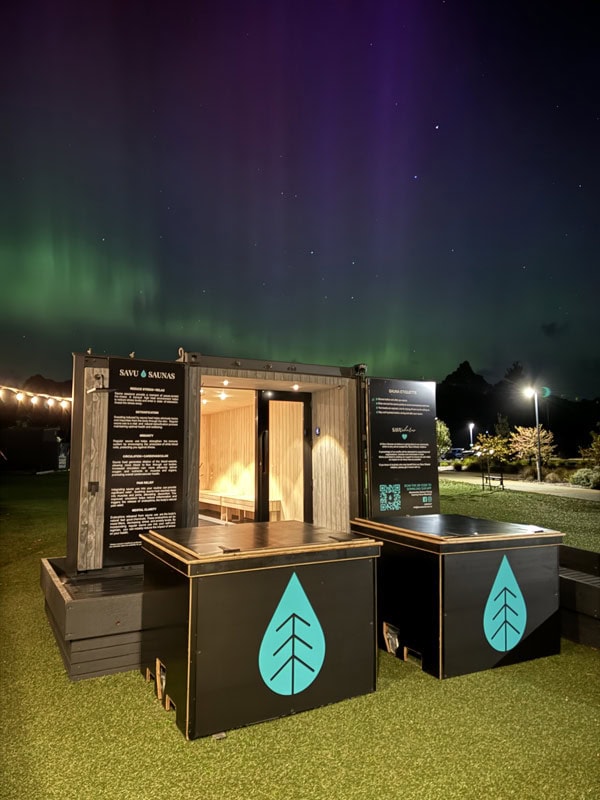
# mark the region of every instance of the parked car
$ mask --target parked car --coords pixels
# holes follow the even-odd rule
[[[445,460],[451,460],[462,459],[464,456],[464,448],[452,448],[441,457]]]

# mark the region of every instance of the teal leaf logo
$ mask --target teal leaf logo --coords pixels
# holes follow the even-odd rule
[[[408,438],[408,434],[403,432],[401,436],[403,440],[406,440]]]
[[[142,370],[141,373],[140,372],[142,378],[146,378],[147,376],[147,374],[145,370]]]
[[[286,696],[298,694],[310,686],[319,674],[325,658],[325,639],[323,630],[297,575],[293,573],[264,634],[260,647],[258,660],[261,677],[268,688],[277,694]]]
[[[485,606],[483,621],[484,632],[487,640],[491,647],[501,652],[506,652],[514,648],[520,641],[524,633],[527,620],[527,613],[526,604],[521,590],[509,563],[507,556],[504,555]]]

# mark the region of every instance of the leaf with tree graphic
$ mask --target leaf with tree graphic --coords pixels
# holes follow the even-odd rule
[[[259,669],[262,679],[269,689],[280,695],[293,695],[304,691],[318,676],[325,658],[325,639],[323,630],[297,575],[293,573],[264,634],[259,651]]]
[[[506,555],[504,555],[486,603],[483,619],[484,632],[487,640],[491,647],[500,652],[505,652],[514,648],[520,641],[524,633],[527,620],[527,610],[524,598]]]

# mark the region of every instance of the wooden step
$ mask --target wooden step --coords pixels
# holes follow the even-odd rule
[[[570,640],[600,649],[600,553],[562,545],[559,549],[559,570],[561,629],[562,636]]]
[[[598,619],[600,615],[600,577],[576,570],[559,567],[560,607]]]

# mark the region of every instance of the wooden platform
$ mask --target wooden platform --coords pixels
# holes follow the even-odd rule
[[[69,677],[74,680],[139,669],[141,652],[143,570],[141,566],[97,570],[69,577],[64,572],[65,558],[42,559],[40,582],[45,598],[45,610]]]
[[[560,605],[561,609],[561,634],[567,639],[600,649],[600,553],[562,545],[559,552]]]
[[[63,557],[41,559],[40,568],[40,584],[45,598],[45,610],[69,677],[74,680],[139,669],[141,661],[142,610],[143,592],[143,563],[79,571],[74,574],[67,570],[67,559]],[[215,520],[197,520],[198,527],[215,525]]]

